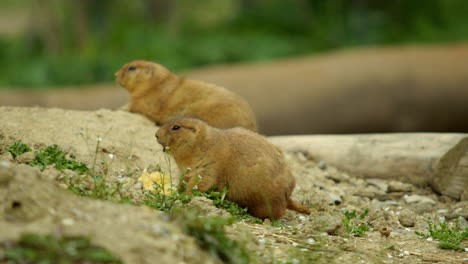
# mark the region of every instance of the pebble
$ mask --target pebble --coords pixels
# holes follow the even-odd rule
[[[387,192],[411,192],[413,186],[410,184],[397,181],[390,181],[388,184]]]
[[[387,192],[388,188],[388,183],[387,185],[386,181],[379,179],[367,179],[368,184],[376,186],[379,189],[384,192]]]
[[[463,216],[459,216],[457,220],[457,223],[458,227],[462,230],[466,230],[464,229],[468,228],[468,223],[466,219]]]
[[[406,195],[402,198],[404,198],[405,202],[409,204],[414,203],[421,203],[419,204],[425,203],[433,205],[437,204],[436,203],[434,200],[426,196],[416,195]]]
[[[409,209],[403,209],[400,213],[399,217],[398,218],[401,225],[405,227],[414,227],[416,222],[416,213]]]
[[[324,214],[313,218],[311,222],[311,227],[313,231],[323,231],[327,233],[328,234],[332,234],[339,229],[342,225],[342,224],[341,220],[335,217],[329,216],[331,215]]]
[[[327,164],[323,161],[319,161],[318,165],[317,166],[318,168],[322,170],[326,170],[327,168]]]
[[[327,197],[326,196],[327,202],[330,205],[340,205],[342,202],[342,200],[340,196],[334,193],[329,193]]]

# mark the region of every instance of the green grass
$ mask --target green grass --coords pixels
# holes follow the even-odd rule
[[[200,247],[206,250],[213,256],[221,260],[225,263],[234,264],[238,264],[251,263],[251,257],[245,247],[235,240],[228,238],[224,230],[224,226],[229,225],[233,223],[232,219],[212,218],[201,217],[189,211],[182,213],[177,213],[175,218],[182,222],[183,229],[185,233],[195,238]]]
[[[9,147],[5,149],[11,153],[14,159],[16,159],[16,157],[24,153],[31,151],[31,148],[27,145],[21,142],[22,141],[17,141]]]
[[[39,168],[42,172],[47,166],[52,166],[59,170],[69,169],[79,174],[83,174],[89,170],[86,165],[80,162],[70,160],[66,158],[66,154],[61,150],[59,146],[54,144],[43,149],[39,151],[35,151],[35,160],[29,163],[29,165]],[[14,158],[24,153],[31,151],[31,149],[28,145],[21,142],[22,141],[18,141],[5,149],[10,152]]]
[[[192,191],[193,195],[188,195],[184,192],[174,190],[169,194],[164,194],[161,192],[156,191],[148,193],[146,196],[145,206],[146,205],[161,211],[171,211],[176,204],[180,203],[184,205],[190,202],[194,197],[198,196],[205,197],[209,199],[213,200],[213,204],[218,208],[224,209],[228,212],[235,218],[239,220],[245,220],[251,222],[258,223],[262,223],[261,219],[256,218],[251,215],[247,212],[247,208],[241,208],[237,203],[224,199],[228,191],[229,190],[225,189],[221,192],[214,191],[214,187],[213,189],[205,193],[200,192],[196,190]]]
[[[365,235],[365,232],[370,230],[370,227],[363,223],[362,222],[367,215],[368,215],[369,209],[366,208],[361,214],[358,214],[356,210],[352,210],[352,211],[345,210],[341,213],[345,216],[342,221],[344,225],[346,231],[354,236],[361,237]]]
[[[450,225],[446,222],[442,222],[438,224],[434,224],[431,219],[427,219],[428,229],[428,233],[424,233],[415,231],[416,234],[423,237],[431,237],[440,241],[437,245],[440,248],[446,249],[461,250],[465,249],[459,244],[463,241],[468,239],[468,227],[463,230],[458,227],[459,226],[454,225]]]
[[[47,166],[53,165],[56,169],[60,170],[69,169],[79,174],[83,174],[89,170],[85,164],[67,159],[64,152],[60,149],[58,145],[51,145],[39,151],[35,151],[35,160],[29,164],[32,166],[38,168],[43,171]]]
[[[119,259],[113,256],[110,252],[103,248],[92,245],[89,238],[74,236],[70,236],[58,237],[50,235],[39,235],[31,234],[23,234],[18,241],[10,241],[0,242],[0,248],[2,248],[4,253],[3,260],[0,256],[0,263],[30,263],[51,264],[55,263],[66,264],[85,263],[89,264],[106,263],[112,264],[123,263]]]

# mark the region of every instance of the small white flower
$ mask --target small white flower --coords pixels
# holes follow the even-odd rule
[[[198,186],[196,184],[193,188],[194,190],[198,190]]]
[[[292,246],[296,247],[297,245],[298,247],[298,243],[294,242],[293,241]]]
[[[315,240],[311,238],[307,239],[307,241],[310,245],[311,244],[315,243]]]
[[[388,258],[391,258],[389,259],[393,258],[393,256],[387,253]]]
[[[433,238],[431,237],[427,238],[426,240],[430,242],[433,241]]]
[[[403,254],[406,255],[410,255],[409,251],[403,251]]]
[[[109,153],[108,156],[110,159],[114,159],[115,157],[115,155],[111,153]]]
[[[97,139],[98,142],[101,142],[102,140],[102,138],[98,136]]]

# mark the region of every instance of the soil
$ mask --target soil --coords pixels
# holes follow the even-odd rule
[[[0,229],[0,241],[14,239],[24,232],[83,235],[90,236],[93,242],[108,249],[127,263],[154,263],[155,258],[161,263],[213,263],[220,262],[198,247],[193,238],[183,234],[181,225],[174,221],[165,213],[146,207],[120,204],[81,197],[66,189],[69,182],[64,180],[63,174],[69,174],[74,177],[73,173],[49,168],[42,172],[23,163],[32,159],[26,155],[15,161],[5,149],[19,139],[36,150],[56,143],[66,152],[68,158],[83,162],[97,173],[105,176],[108,182],[123,182],[123,193],[136,201],[143,201],[145,197],[142,185],[137,179],[145,168],[151,171],[157,164],[174,176],[178,173],[174,161],[168,160],[153,136],[158,127],[140,115],[111,110],[83,111],[43,108],[0,107]],[[347,174],[319,160],[314,160],[300,152],[287,152],[286,156],[296,178],[297,185],[292,198],[310,207],[313,212],[307,216],[290,211],[280,223],[271,223],[267,220],[261,224],[239,221],[225,228],[231,238],[241,241],[257,259],[259,263],[468,263],[467,252],[437,248],[437,241],[419,237],[413,231],[427,232],[427,220],[430,216],[434,221],[463,222],[468,216],[468,201],[461,202],[433,193],[430,188],[423,188],[392,180],[366,179]],[[355,237],[346,232],[343,223],[343,210],[356,210],[361,214],[367,207],[369,214],[359,222],[372,228],[361,237]],[[226,213],[215,208],[209,200],[196,198],[190,206],[199,207],[202,215],[226,217]],[[466,239],[461,246],[468,248]]]

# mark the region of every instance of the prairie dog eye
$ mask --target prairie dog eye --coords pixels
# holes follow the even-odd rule
[[[134,66],[132,66],[128,68],[128,71],[131,71],[136,70],[136,67]]]
[[[179,125],[175,125],[170,129],[175,130],[179,130],[180,128],[180,126]]]

